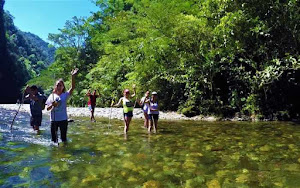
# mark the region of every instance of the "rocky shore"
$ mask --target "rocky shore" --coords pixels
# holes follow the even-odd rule
[[[174,120],[195,120],[210,121],[214,121],[218,120],[217,118],[213,117],[202,117],[204,116],[187,117],[182,114],[179,114],[175,112],[166,112],[160,111],[159,119]],[[111,118],[114,119],[123,119],[123,117],[122,108],[96,108],[95,111],[95,118],[100,117],[101,117],[109,118],[111,113]],[[68,107],[67,110],[69,117],[69,118],[76,117],[88,117],[90,116],[90,112],[87,107]],[[19,107],[19,104],[0,104],[0,109],[13,110],[17,111]],[[144,117],[142,110],[139,108],[135,108],[133,112],[134,116],[132,118],[139,119]],[[26,112],[30,113],[30,109],[29,104],[23,104],[20,109],[21,112]],[[49,114],[49,112],[45,110],[43,110],[43,114]]]

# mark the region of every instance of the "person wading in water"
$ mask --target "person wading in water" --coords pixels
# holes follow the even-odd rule
[[[100,96],[96,94],[96,90],[93,90],[95,91],[91,94],[90,90],[88,90],[87,94],[85,95],[89,97],[88,103],[88,107],[91,113],[91,115],[90,120],[96,122],[94,115],[95,108],[96,104],[96,99]]]
[[[49,111],[51,110],[50,118],[51,124],[51,131],[52,141],[55,143],[59,142],[58,141],[58,137],[57,135],[58,127],[60,127],[61,138],[62,142],[67,142],[68,117],[67,112],[67,101],[72,94],[74,89],[75,89],[75,77],[78,73],[78,69],[77,68],[71,71],[71,87],[67,92],[66,90],[64,82],[62,79],[57,80],[55,83],[54,89],[52,94],[48,97],[47,102],[46,100],[47,110]]]
[[[128,132],[131,120],[133,116],[134,103],[130,100],[131,98],[135,96],[136,92],[135,89],[135,85],[133,85],[133,90],[134,92],[131,96],[129,89],[125,89],[123,92],[123,97],[121,97],[116,105],[112,105],[112,106],[117,107],[121,106],[121,103],[123,106],[124,124],[124,134],[126,134]]]
[[[149,93],[151,92],[147,91],[145,92],[145,96],[141,98],[140,102],[139,103],[139,104],[141,107],[143,111],[144,115],[144,127],[148,129],[149,123],[148,115],[149,101]]]

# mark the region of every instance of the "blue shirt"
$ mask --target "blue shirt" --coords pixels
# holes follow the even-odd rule
[[[30,99],[30,106],[31,116],[42,116],[42,106],[44,106],[45,97],[39,93],[36,96],[38,100],[36,101],[32,99]]]

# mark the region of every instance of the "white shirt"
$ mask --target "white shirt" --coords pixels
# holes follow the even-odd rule
[[[150,100],[150,104],[148,110],[148,114],[159,114],[158,108],[159,106],[158,107],[158,102],[154,102]]]
[[[145,96],[141,98],[141,100],[143,104],[143,108],[142,109],[146,112],[148,112],[149,107],[149,103],[145,103],[146,97]]]
[[[46,103],[48,106],[52,104],[53,101],[57,101],[58,102],[58,106],[51,110],[50,121],[61,121],[66,120],[68,119],[67,110],[67,101],[70,95],[69,92],[65,92],[60,95],[54,94],[52,93],[48,98],[46,102]]]

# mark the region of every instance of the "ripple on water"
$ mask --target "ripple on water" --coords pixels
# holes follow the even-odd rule
[[[12,133],[4,132],[10,128],[5,126],[6,122],[0,116],[0,121],[4,122],[1,130],[0,155],[0,169],[3,175],[0,180],[0,186],[11,187],[16,185],[20,187],[41,187],[45,185],[49,187],[120,187],[148,187],[250,187],[298,187],[300,177],[299,173],[300,153],[299,146],[300,140],[300,127],[294,126],[284,123],[280,126],[273,123],[257,123],[214,122],[216,123],[181,121],[175,122],[159,121],[158,134],[148,134],[146,129],[141,128],[144,122],[135,119],[132,123],[127,137],[123,136],[123,121],[114,121],[112,126],[108,127],[107,120],[94,123],[77,120],[69,128],[68,137],[71,142],[67,145],[56,148],[52,147],[43,147],[50,145],[50,130],[46,122],[42,127],[44,129],[40,135],[36,135],[29,125],[29,116],[24,114],[24,121],[18,120]],[[16,177],[17,173],[20,178]]]
[[[48,118],[47,116],[43,117],[42,125],[41,126],[40,130],[41,130],[39,135],[34,131],[30,125],[30,114],[28,113],[23,112],[19,112],[14,122],[12,132],[10,128],[11,122],[13,118],[16,113],[16,111],[8,110],[1,110],[0,117],[0,133],[2,133],[2,137],[7,141],[12,141],[23,142],[45,146],[50,146],[51,144],[51,138]]]
[[[9,183],[14,185],[19,184],[25,183],[27,181],[23,179],[18,176],[13,176],[9,178],[8,181]]]
[[[40,167],[36,168],[32,169],[32,170],[30,174],[31,179],[34,181],[40,181],[46,178],[47,179],[52,178],[52,173],[50,171],[50,167]]]

